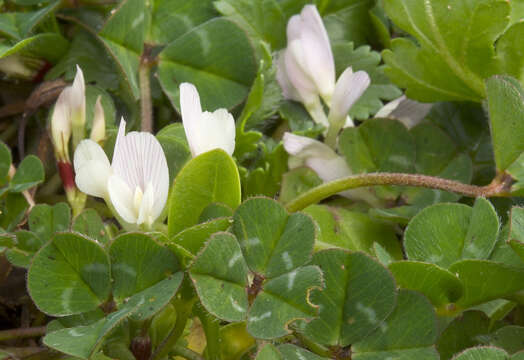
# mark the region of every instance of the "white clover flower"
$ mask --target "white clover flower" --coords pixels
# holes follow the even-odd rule
[[[208,151],[215,149],[222,149],[230,155],[234,153],[236,131],[234,117],[225,109],[219,109],[211,113],[206,111],[202,112],[199,95],[195,85],[188,83],[182,83],[180,86],[180,105],[183,124],[187,140],[193,157]]]
[[[281,51],[277,56],[277,79],[282,89],[284,98],[296,101],[302,102],[315,122],[331,129],[328,142],[331,146],[335,145],[336,136],[341,128],[345,126],[353,126],[353,122],[347,115],[352,105],[359,99],[370,84],[370,79],[367,73],[363,71],[353,72],[351,68],[346,69],[335,83],[335,68],[334,59],[326,29],[318,12],[314,5],[306,5],[299,15],[295,15],[289,19],[287,30],[287,48]],[[326,117],[319,95],[330,109],[329,116]]]
[[[125,122],[122,118],[115,145],[113,159],[111,165],[103,150],[97,143],[90,139],[83,140],[77,148],[74,157],[74,163],[76,175],[76,183],[79,189],[89,195],[103,198],[112,206],[123,221],[130,224],[151,226],[160,215],[166,203],[169,186],[169,175],[166,158],[160,143],[152,134],[143,132],[131,132],[125,135]]]

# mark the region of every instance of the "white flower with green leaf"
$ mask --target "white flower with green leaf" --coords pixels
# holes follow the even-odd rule
[[[150,227],[160,216],[166,203],[169,187],[169,176],[166,158],[160,143],[152,134],[143,132],[131,132],[126,135],[125,130],[126,123],[122,118],[115,145],[113,159],[111,164],[102,148],[94,141],[90,139],[83,140],[76,149],[74,160],[76,176],[76,183],[79,189],[89,195],[104,198],[110,207],[115,210],[119,218],[125,225]]]
[[[208,151],[215,149],[222,149],[230,155],[234,153],[236,131],[234,117],[225,109],[219,109],[212,112],[202,111],[199,94],[195,86],[189,83],[182,83],[180,86],[180,105],[183,124],[187,140],[193,157]]]

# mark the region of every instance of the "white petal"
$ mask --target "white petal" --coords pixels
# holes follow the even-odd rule
[[[351,68],[348,68],[342,73],[337,82],[332,100],[329,117],[330,122],[334,121],[337,122],[345,121],[346,116],[352,106],[361,96],[370,84],[370,79],[368,74],[364,71],[352,72]]]
[[[351,175],[351,171],[348,166],[344,158],[339,156],[332,159],[327,159],[319,157],[311,157],[306,160],[305,164],[317,173],[320,178],[325,182],[332,181],[341,178],[346,177]]]
[[[61,93],[58,98],[53,111],[51,122],[51,129],[53,141],[55,145],[61,148],[65,149],[69,141],[71,134],[71,124],[69,102],[71,88],[67,87]]]
[[[70,96],[71,118],[72,123],[81,126],[85,124],[86,113],[85,94],[85,84],[83,75],[82,71],[77,64],[77,70],[71,89]]]
[[[309,167],[315,171],[323,181],[330,181],[342,177],[351,175],[351,172],[344,159],[337,154],[328,146],[323,143],[313,139],[296,135],[289,133],[285,133],[283,139],[284,147],[288,153],[303,160],[305,165]]]
[[[391,101],[384,105],[375,115],[376,118],[385,118],[389,116],[399,105],[400,103],[406,99],[406,95],[403,95],[398,98]]]
[[[286,68],[285,63],[285,53],[286,49],[285,49],[278,52],[276,56],[276,61],[275,59],[277,65],[276,78],[282,90],[284,98],[291,100],[298,101],[302,100],[300,96],[288,77]]]
[[[99,96],[96,101],[94,114],[91,132],[90,137],[92,141],[99,142],[105,139],[105,117],[104,110],[101,103],[101,96]]]
[[[287,75],[289,80],[299,95],[302,102],[306,105],[312,103],[318,95],[318,90],[309,72],[304,59],[305,54],[300,40],[295,40],[287,44],[288,46],[284,54],[284,62]]]
[[[125,221],[134,225],[137,221],[137,215],[134,206],[134,194],[130,188],[125,181],[116,175],[109,176],[108,185],[108,190],[111,202],[120,217]]]
[[[222,149],[232,156],[235,146],[235,139],[236,131],[234,119],[232,115],[224,109],[219,109],[212,113],[206,111],[202,113],[198,131],[199,131],[198,143],[196,144],[196,155],[215,149]]]
[[[109,168],[110,164],[107,156],[101,146],[92,140],[86,139],[80,142],[75,151],[74,158],[74,164],[75,172],[78,172],[87,162],[92,160],[97,161],[103,164]]]
[[[374,117],[386,117],[399,120],[409,129],[422,121],[432,108],[433,104],[422,103],[409,99],[404,96],[402,96],[394,100],[387,104],[376,113]]]
[[[202,111],[199,95],[195,85],[188,83],[182,83],[180,86],[180,106],[183,124],[187,140],[193,157],[197,155],[196,144],[200,143],[199,139],[200,137],[200,123]]]
[[[330,147],[319,141],[306,137],[300,136],[287,132],[283,135],[283,144],[286,151],[290,154],[305,160],[313,157],[328,160],[335,159],[339,157]]]
[[[139,209],[139,213],[137,221],[137,224],[148,223],[146,224],[151,225],[161,213],[163,206],[159,212],[155,212],[155,199],[154,195],[155,191],[151,181],[146,185],[146,189],[143,195],[141,203]]]
[[[304,59],[310,74],[314,81],[320,93],[324,98],[330,99],[335,87],[335,65],[328,35],[318,11],[314,5],[306,5],[301,12],[302,26],[300,37],[302,43]]]
[[[75,178],[75,182],[80,190],[88,195],[105,198],[107,195],[107,185],[108,179],[112,172],[108,158],[102,148],[96,143],[89,139],[87,139],[80,142],[75,151],[74,158]]]
[[[81,168],[76,171],[75,182],[79,190],[89,195],[102,198],[107,198],[108,192],[108,180],[111,173],[111,168],[107,166],[107,164],[103,162],[95,160],[86,161]]]
[[[300,15],[293,15],[289,20],[286,28],[287,42],[289,43],[295,40],[299,40],[302,30],[302,23],[303,25],[302,19]]]
[[[143,192],[148,183],[152,182],[155,193],[155,206],[163,207],[166,201],[169,187],[169,173],[166,158],[162,148],[158,141],[152,134],[143,132],[133,132],[121,137],[119,133],[112,164],[113,172],[126,182],[130,189],[134,189],[138,186]]]
[[[71,87],[72,91],[71,96],[71,105],[74,109],[76,107],[81,108],[85,111],[85,83],[83,73],[80,67],[77,65],[76,67],[77,71],[72,85]]]
[[[125,143],[125,134],[126,122],[122,116],[119,126],[115,143],[112,162],[114,162],[116,158],[120,158],[124,155],[121,154],[123,143],[124,141]]]

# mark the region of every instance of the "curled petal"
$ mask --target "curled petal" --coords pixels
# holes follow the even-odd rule
[[[287,40],[288,43],[292,42],[292,41],[300,39],[301,34],[302,30],[302,25],[303,23],[300,15],[294,15],[289,19],[286,30]]]
[[[94,160],[89,160],[76,173],[75,182],[79,190],[89,195],[102,198],[107,198],[108,192],[108,180],[112,170],[109,168],[102,162]]]
[[[356,101],[361,97],[370,84],[370,79],[368,74],[364,71],[352,72],[351,68],[347,68],[338,79],[333,96],[329,116],[330,123],[345,123],[347,114]]]
[[[79,189],[86,194],[93,196],[105,198],[107,195],[107,183],[112,171],[107,156],[101,147],[96,143],[89,139],[81,141],[77,147],[74,155],[75,181]]]
[[[285,99],[293,100],[298,102],[302,100],[296,89],[291,82],[287,74],[285,63],[285,50],[281,50],[277,55],[276,61],[277,69],[276,74],[276,78],[282,90],[283,95]]]
[[[134,205],[135,195],[126,182],[117,175],[111,175],[108,180],[108,191],[111,203],[118,214],[122,219],[128,223],[133,224],[137,223],[137,216]]]
[[[75,151],[74,158],[74,164],[75,172],[78,172],[87,162],[92,160],[97,161],[102,163],[108,167],[110,167],[109,161],[102,147],[92,140],[86,139],[79,143]]]
[[[58,98],[54,108],[51,120],[51,130],[53,142],[59,153],[66,153],[71,135],[71,128],[70,113],[69,102],[71,89],[67,86],[61,93]]]
[[[80,67],[77,65],[77,70],[71,89],[70,96],[69,100],[70,102],[69,106],[71,107],[72,121],[76,123],[81,125],[85,124],[85,114],[86,110],[85,95],[85,83],[83,73]]]
[[[404,95],[384,105],[375,115],[376,118],[384,117],[396,119],[402,122],[407,128],[411,128],[419,123],[424,119],[431,109],[433,104],[422,103],[409,99]]]
[[[295,40],[287,44],[288,46],[284,54],[284,60],[286,72],[289,80],[299,95],[302,102],[307,105],[313,102],[318,96],[318,90],[309,73],[304,59],[305,55],[301,40]]]
[[[72,85],[71,87],[72,91],[71,96],[71,107],[81,107],[85,110],[85,83],[83,73],[80,67],[77,65],[76,67],[77,71]]]
[[[97,142],[101,142],[105,137],[105,117],[104,110],[101,103],[101,97],[99,96],[96,101],[93,122],[90,136],[91,140]]]

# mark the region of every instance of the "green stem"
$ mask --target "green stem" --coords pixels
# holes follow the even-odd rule
[[[366,174],[356,175],[340,179],[320,185],[302,194],[290,202],[286,206],[289,212],[293,212],[301,210],[308,206],[319,202],[342,191],[363,187],[386,185],[391,185],[421,187],[442,190],[452,192],[470,197],[490,197],[507,196],[509,187],[511,184],[511,177],[504,174],[494,179],[492,183],[486,186],[479,186],[464,184],[456,181],[430,176],[414,174],[390,173],[370,173]]]
[[[7,330],[0,331],[0,341],[4,341],[13,339],[17,339],[35,337],[39,337],[45,334],[46,329],[45,325],[40,327],[22,328]]]
[[[310,350],[316,354],[323,357],[329,357],[330,353],[329,349],[323,346],[312,341],[308,338],[303,335],[298,331],[293,330],[293,335],[298,339]]]
[[[204,358],[197,353],[191,350],[181,346],[175,345],[172,350],[175,355],[184,357],[188,360],[204,360]]]
[[[325,143],[330,147],[336,151],[338,134],[341,128],[342,127],[337,126],[334,124],[330,124],[325,139]]]
[[[206,338],[206,349],[205,354],[207,360],[221,360],[220,337],[220,330],[219,321],[212,316],[199,306],[197,306],[195,310],[195,314],[200,318],[205,334]]]
[[[146,132],[153,132],[153,116],[152,103],[150,79],[150,72],[152,64],[151,57],[151,53],[152,49],[150,45],[144,43],[144,48],[139,67],[139,80],[140,94],[141,116],[141,131]]]
[[[187,299],[181,298],[183,299],[177,299],[173,302],[177,313],[177,317],[175,325],[168,335],[159,345],[155,350],[151,357],[152,360],[159,360],[167,356],[172,349],[175,345],[181,335],[182,335],[190,315],[193,305],[197,298],[191,298]]]

